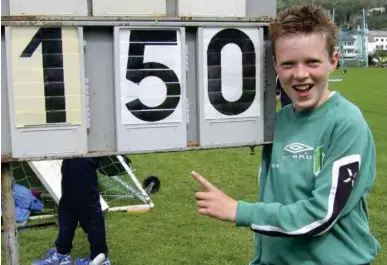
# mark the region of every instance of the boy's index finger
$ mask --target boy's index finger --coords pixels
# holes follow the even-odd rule
[[[202,186],[204,188],[208,190],[216,189],[209,181],[196,172],[194,171],[192,171],[191,174]]]

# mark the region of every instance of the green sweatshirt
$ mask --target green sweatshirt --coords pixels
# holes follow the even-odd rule
[[[277,112],[276,127],[273,144],[264,146],[259,176],[259,196],[258,203],[238,202],[236,221],[236,226],[249,226],[255,233],[255,255],[250,265],[355,265],[368,263],[376,257],[380,245],[370,232],[366,196],[375,179],[376,159],[374,140],[371,132],[359,109],[336,92],[323,105],[314,111],[295,112],[290,104]]]

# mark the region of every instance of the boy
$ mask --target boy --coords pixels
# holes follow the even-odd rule
[[[369,264],[377,255],[380,245],[370,232],[366,197],[375,180],[375,146],[372,134],[359,109],[336,92],[329,91],[328,86],[329,75],[334,71],[338,61],[338,54],[335,50],[337,28],[323,9],[314,5],[292,6],[270,24],[270,35],[274,48],[273,57],[276,71],[285,91],[293,103],[281,109],[277,114],[273,144],[263,148],[259,177],[259,201],[255,203],[237,201],[227,196],[197,173],[193,172],[193,176],[205,190],[196,194],[199,213],[222,220],[235,222],[236,226],[250,227],[255,233],[255,255],[250,265],[350,265]]]
[[[104,218],[100,203],[97,174],[96,170],[99,166],[99,158],[76,158],[72,159],[64,159],[61,166],[62,176],[62,195],[59,204],[59,209],[58,213],[59,221],[59,233],[55,242],[56,248],[49,250],[48,256],[38,261],[33,262],[32,265],[72,265],[73,263],[70,254],[75,231],[79,222],[82,227],[87,234],[91,252],[90,256],[85,258],[75,260],[75,265],[89,265],[96,256],[101,253],[105,254],[106,258],[102,265],[110,265],[109,259],[107,258],[108,250],[106,242]]]

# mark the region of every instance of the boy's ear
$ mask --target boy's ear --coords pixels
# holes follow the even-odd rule
[[[274,68],[277,73],[277,69],[276,58],[274,54],[273,53],[272,57]]]
[[[338,64],[339,58],[340,56],[338,51],[335,51],[332,56],[331,60],[331,64],[334,69],[336,69]]]

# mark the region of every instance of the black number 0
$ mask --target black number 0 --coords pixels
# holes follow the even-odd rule
[[[256,81],[255,77],[256,71],[256,56],[253,42],[245,33],[237,29],[224,29],[217,33],[210,41],[207,52],[207,58],[208,88],[209,100],[216,110],[225,115],[231,116],[240,114],[247,110],[253,103],[256,93]],[[242,87],[242,94],[240,98],[234,102],[230,102],[225,99],[222,93],[221,80],[222,82],[221,69],[221,51],[224,46],[231,43],[237,44],[242,52],[242,65],[243,69],[242,76],[243,80]]]
[[[172,114],[179,103],[181,92],[181,87],[178,78],[173,70],[169,68],[165,65],[157,62],[148,62],[144,63],[144,55],[145,45],[177,45],[177,34],[176,30],[131,30],[130,35],[126,78],[134,83],[138,84],[145,78],[151,76],[158,77],[165,83],[167,90],[167,96],[164,102],[156,107],[149,107],[145,105],[138,99],[136,99],[126,104],[127,109],[135,116],[143,121],[154,122],[162,120]]]
[[[40,44],[42,44],[42,60],[44,83],[45,106],[46,116],[46,123],[57,123],[66,122],[66,109],[63,64],[62,41],[62,32],[61,28],[40,28],[25,48],[20,56],[22,58],[31,57]]]

